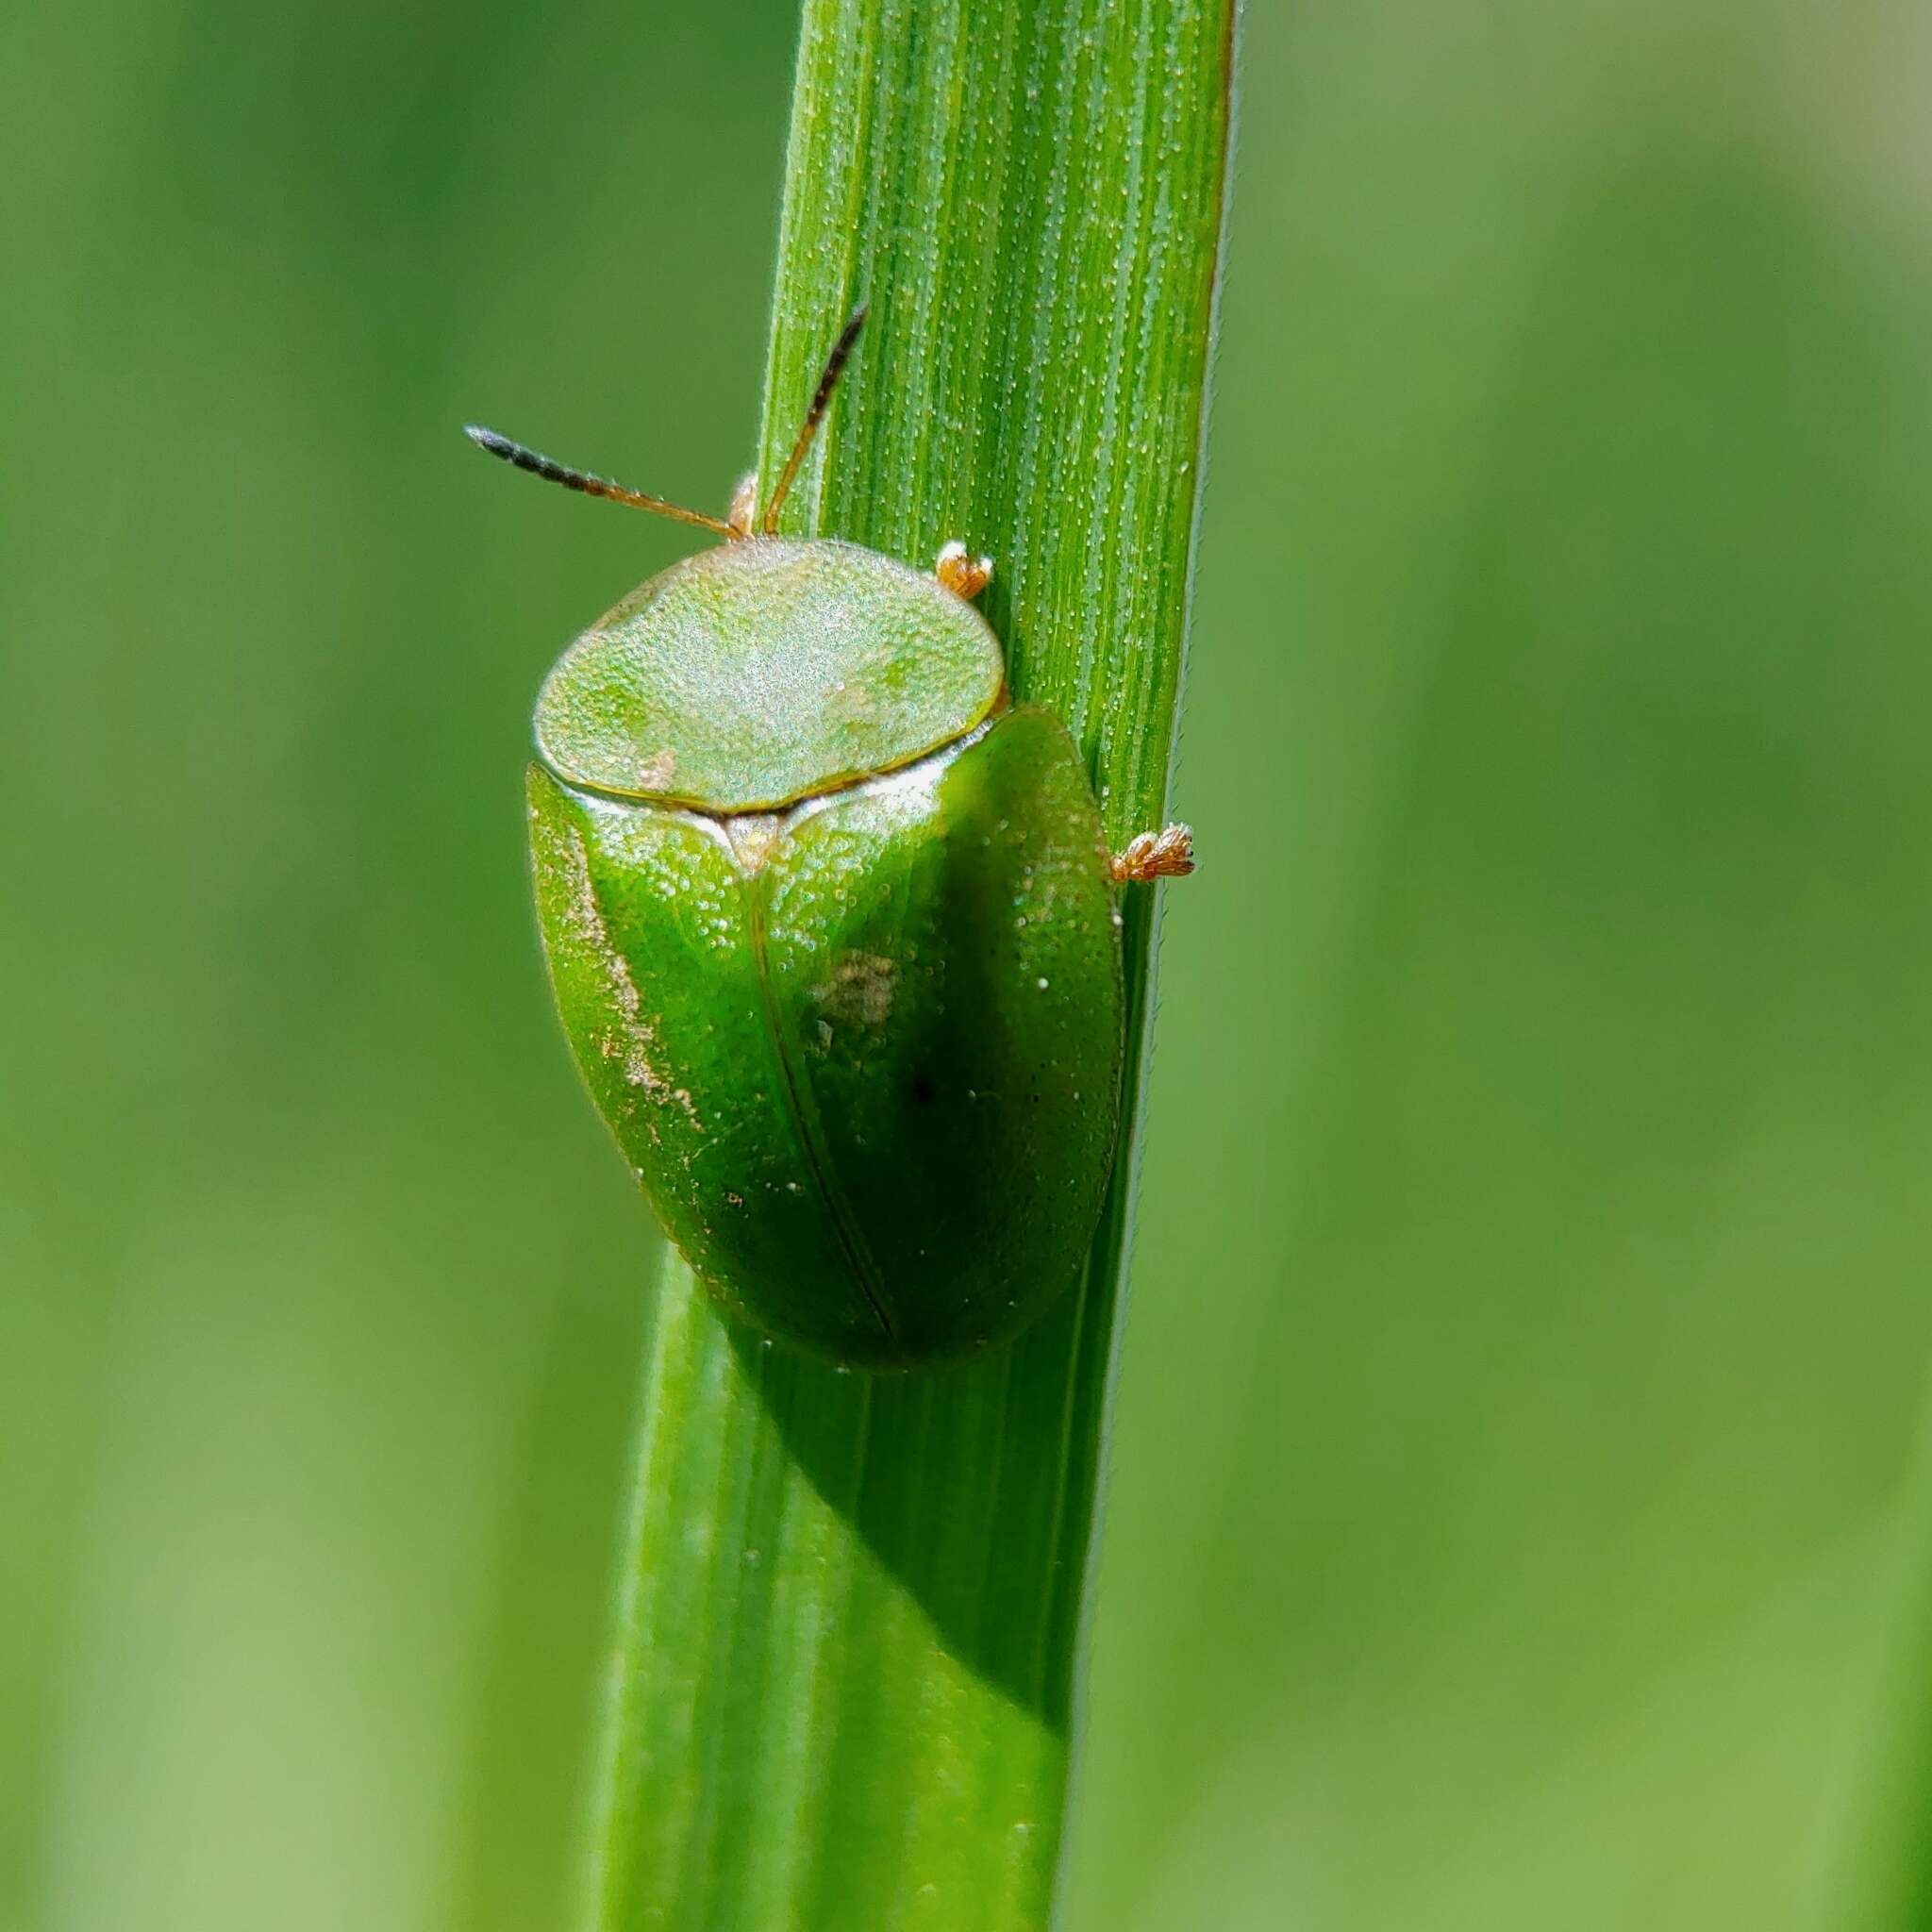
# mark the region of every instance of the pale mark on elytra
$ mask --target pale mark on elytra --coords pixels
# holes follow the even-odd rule
[[[887,957],[860,952],[848,952],[837,960],[828,978],[810,989],[810,995],[828,1021],[876,1028],[883,1025],[890,1017],[899,974],[896,962]]]
[[[596,899],[583,836],[575,825],[567,830],[570,890],[567,917],[578,939],[593,953],[603,967],[609,991],[618,1010],[618,1026],[598,1032],[594,1042],[601,1058],[621,1061],[625,1081],[659,1105],[675,1105],[685,1114],[693,1131],[706,1131],[689,1089],[672,1085],[653,1059],[658,1044],[655,1024],[644,1016],[641,998],[624,956],[612,941]]]

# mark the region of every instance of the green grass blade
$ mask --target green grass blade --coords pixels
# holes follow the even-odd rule
[[[971,1368],[878,1380],[825,1369],[731,1334],[675,1260],[667,1271],[642,1394],[645,1421],[593,1835],[592,1925],[738,1932],[845,1927],[1037,1928],[1048,1922],[1066,1804],[1076,1657],[1132,1185],[1124,1151],[1084,1287],[1014,1349]],[[997,561],[984,608],[1005,640],[1015,691],[1061,712],[1085,748],[1114,842],[1162,821],[1180,674],[1226,176],[1234,0],[808,1],[795,93],[761,457],[766,490],[779,471],[827,346],[861,297],[871,317],[831,416],[785,510],[786,528],[841,535],[922,563],[956,536]],[[1126,894],[1134,1121],[1149,1006],[1153,895]]]
[[[1880,1654],[1829,1851],[1817,1925],[1820,1932],[1922,1932],[1932,1924],[1932,1407],[1922,1421],[1915,1462],[1876,1571],[1885,1600]]]

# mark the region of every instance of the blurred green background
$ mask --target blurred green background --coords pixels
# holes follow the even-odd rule
[[[1250,8],[1233,230],[1178,797],[1208,863],[1169,903],[1139,1255],[1117,1426],[1068,1922],[1078,1932],[1809,1925],[1883,1699],[1898,1510],[1932,1341],[1932,15],[1915,0],[1497,0],[1284,7]],[[568,633],[686,546],[677,532],[508,479],[456,434],[474,416],[670,495],[719,503],[753,445],[794,23],[791,4],[557,7],[77,0],[0,25],[0,1925],[7,1932],[503,1931],[558,1924],[620,1501],[651,1238],[555,1036],[526,908],[518,783],[535,683]]]

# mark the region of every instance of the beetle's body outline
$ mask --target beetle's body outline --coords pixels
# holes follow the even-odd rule
[[[863,321],[861,309],[839,338],[762,519],[748,477],[722,521],[558,464],[487,430],[468,432],[488,451],[554,481],[714,530],[728,541],[659,573],[572,643],[543,684],[526,790],[539,916],[557,1004],[582,1075],[669,1235],[716,1297],[758,1329],[850,1367],[904,1368],[966,1357],[1010,1340],[1057,1299],[1077,1274],[1099,1214],[1116,1138],[1124,1026],[1115,887],[1191,869],[1186,827],[1144,834],[1110,857],[1084,762],[1052,713],[1010,701],[1001,642],[972,604],[992,565],[949,542],[930,574],[841,540],[778,537],[776,519]]]

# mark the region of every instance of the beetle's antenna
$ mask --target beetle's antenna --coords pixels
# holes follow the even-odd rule
[[[479,447],[523,470],[585,494],[617,502],[729,537],[737,534],[723,521],[621,485],[589,473],[575,470],[481,425],[465,425],[465,434]]]
[[[831,350],[798,436],[761,520],[762,535],[775,535],[778,512],[813,441],[866,317],[868,308],[862,303],[853,313]]]

